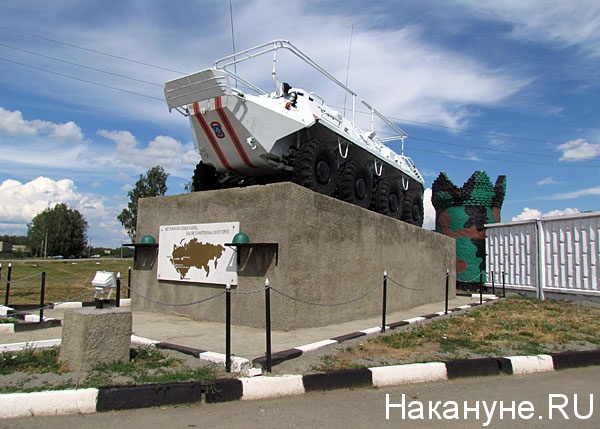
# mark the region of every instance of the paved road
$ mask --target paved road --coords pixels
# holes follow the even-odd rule
[[[439,383],[432,383],[381,389],[344,390],[310,393],[302,396],[256,401],[244,401],[216,404],[207,404],[69,416],[26,418],[0,421],[0,428],[103,428],[126,428],[130,429],[155,427],[182,428],[241,428],[248,429],[312,427],[333,428],[390,428],[405,427],[450,429],[455,428],[600,428],[600,367],[585,368],[522,376],[504,376],[464,379]],[[390,404],[401,405],[404,397],[404,411],[399,407],[387,407],[390,419],[386,419],[386,394]],[[590,394],[594,399],[590,404]]]

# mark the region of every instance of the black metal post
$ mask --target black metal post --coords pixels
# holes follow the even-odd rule
[[[226,289],[226,350],[226,355],[225,362],[226,372],[231,372],[231,284],[227,282]]]
[[[117,308],[120,307],[120,303],[121,283],[121,276],[120,272],[117,273],[116,288],[116,306]]]
[[[270,286],[268,278],[265,281],[265,300],[266,322],[266,371],[270,373],[272,368],[271,361],[271,327],[270,304]]]
[[[447,316],[449,309],[448,311],[449,303],[449,269],[446,270],[445,285],[445,313]]]
[[[492,291],[492,294],[495,295],[495,286],[494,271],[492,271],[491,274]]]
[[[12,265],[10,262],[8,265],[7,280],[6,291],[5,302],[5,306],[9,306],[9,299],[10,293],[11,279],[12,269]]]
[[[46,273],[42,271],[41,279],[41,283],[40,302],[39,323],[43,323],[43,318],[45,302],[45,287]]]
[[[127,285],[128,289],[127,296],[129,298],[131,298],[131,267],[128,267],[128,278]]]
[[[384,271],[383,286],[382,308],[382,318],[381,329],[381,333],[385,333],[386,321],[386,313],[387,291],[387,271]]]
[[[505,298],[505,273],[506,272],[502,271],[502,286],[503,294],[503,298]]]
[[[480,274],[480,304],[482,304],[483,300],[483,271],[481,271]]]

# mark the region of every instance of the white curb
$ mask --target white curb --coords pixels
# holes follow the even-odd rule
[[[58,303],[54,304],[53,308],[56,309],[64,309],[79,308],[83,306],[83,302],[64,302],[62,303]]]
[[[248,374],[251,365],[249,360],[241,357],[232,357],[231,362],[231,371],[234,373],[238,373],[244,375]],[[199,359],[208,361],[222,365],[226,365],[226,356],[225,354],[207,351],[199,354]]]
[[[381,333],[381,326],[378,326],[374,327],[358,331],[365,334],[368,335],[377,333]],[[386,328],[388,328],[387,325]]]
[[[429,363],[422,363],[370,368],[372,375],[373,384],[375,387],[394,386],[416,383],[439,381],[447,380],[447,375],[446,364],[439,362],[431,362]]]
[[[28,314],[24,316],[24,321],[27,322],[34,323],[38,323],[40,322],[40,318],[39,315]],[[43,317],[43,320],[44,322],[54,320],[53,318],[49,318]]]
[[[278,377],[268,377],[246,378],[241,378],[243,390],[242,400],[250,400],[272,398],[284,396],[301,395],[305,393],[302,375],[286,375]]]
[[[11,334],[15,332],[14,329],[14,323],[3,323],[1,324],[0,325],[0,334],[5,334],[9,333]]]
[[[4,394],[0,395],[0,418],[12,418],[32,416],[43,416],[73,414],[87,414],[96,412],[96,404],[98,393],[98,389],[92,388],[87,389],[54,391],[26,393],[20,393]]]
[[[145,346],[153,346],[160,342],[161,341],[153,340],[149,339],[135,335],[131,334],[131,343],[136,345]]]
[[[300,350],[304,353],[316,350],[327,346],[332,344],[336,344],[339,343],[335,340],[327,339],[329,340],[324,340],[317,342],[297,347],[295,348],[299,350]]]
[[[48,348],[53,347],[60,346],[62,339],[53,339],[51,340],[45,340],[26,342],[15,343],[5,344],[0,344],[0,352],[14,352],[23,350],[28,349],[33,349]]]
[[[426,320],[426,318],[422,317],[418,316],[420,317],[415,317],[403,320],[404,322],[408,322],[409,324],[413,324],[418,322]]]
[[[552,371],[554,370],[553,359],[550,355],[538,355],[536,356],[517,356],[507,357],[511,362],[514,375]]]
[[[474,299],[476,298],[480,298],[480,296],[484,299],[496,299],[497,297],[496,295],[492,294],[485,294],[485,293],[481,295],[478,293],[470,295],[472,296],[470,297]]]

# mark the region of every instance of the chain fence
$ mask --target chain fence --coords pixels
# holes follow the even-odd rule
[[[217,298],[228,292],[237,295],[246,296],[264,293],[264,288],[247,291],[235,290],[237,289],[224,290],[203,299],[181,303],[174,303],[166,302],[150,298],[137,291],[128,284],[123,284],[130,292],[143,300],[156,305],[174,307],[182,307],[202,304]],[[323,307],[334,307],[352,304],[362,300],[366,298],[380,288],[382,284],[378,283],[363,293],[355,297],[345,300],[337,302],[318,302],[293,295],[275,287],[269,286],[272,291],[289,300],[312,306]],[[440,286],[435,284],[429,287],[419,288],[408,286],[388,276],[387,279],[393,284],[403,289],[414,291],[425,291],[433,289]],[[65,300],[34,309],[35,310],[50,308],[54,305],[74,301],[94,293],[93,291],[86,291],[86,292]],[[41,273],[18,279],[11,279],[11,284],[42,276]],[[1,279],[5,276],[0,276]]]
[[[15,310],[10,313],[13,315],[26,315],[32,312],[38,312],[41,310],[53,309],[55,306],[66,303],[71,302],[75,302],[81,300],[79,299],[88,295],[91,295],[95,292],[87,290],[83,293],[64,300],[65,301],[49,303],[43,306],[33,308],[29,308],[26,310]]]
[[[182,307],[196,305],[204,303],[217,298],[227,293],[226,289],[211,296],[200,300],[184,303],[168,303],[152,299],[148,297],[143,295],[136,291],[128,285],[125,285],[128,290],[135,295],[148,302],[158,305],[172,307]]]
[[[270,289],[288,299],[308,305],[314,306],[327,307],[333,307],[351,304],[361,300],[365,298],[376,290],[382,285],[377,284],[376,285],[363,294],[359,296],[346,301],[335,303],[320,303],[299,298],[286,293],[274,287],[270,287]]]
[[[124,286],[129,290],[129,293],[134,295],[145,301],[156,305],[168,307],[186,307],[203,304],[216,299],[227,293],[244,296],[254,295],[265,292],[265,288],[246,291],[228,288],[205,298],[188,302],[178,303],[166,302],[148,297],[131,287],[131,285],[123,282]],[[353,304],[366,298],[381,288],[383,283],[377,283],[363,293],[355,297],[337,302],[319,302],[294,295],[272,286],[265,286],[269,289],[286,299],[296,302],[311,306],[320,307],[338,307]],[[457,276],[449,273],[449,270],[439,282],[427,287],[419,287],[409,286],[395,279],[384,274],[384,282],[387,280],[392,284],[402,289],[420,292],[428,291],[437,288],[441,288],[441,284],[451,278],[457,281]],[[28,312],[49,309],[58,304],[75,301],[87,296],[91,296],[95,291],[89,290],[78,295],[66,300],[49,304],[25,311],[16,311],[11,314],[25,314]],[[0,282],[4,281],[8,282],[12,285],[42,276],[42,272],[21,278],[8,280],[4,274],[0,270]],[[487,272],[483,272],[473,277],[473,281],[480,279],[483,273],[488,274]]]
[[[383,281],[374,285],[363,293],[355,297],[337,302],[319,302],[293,295],[270,285],[267,278],[263,288],[246,291],[232,289],[229,283],[225,289],[212,295],[198,300],[181,303],[166,302],[148,297],[131,287],[130,279],[126,282],[122,282],[120,276],[117,276],[116,288],[117,292],[117,307],[119,306],[121,286],[123,285],[129,290],[129,295],[133,294],[143,300],[156,305],[168,307],[185,307],[204,304],[226,294],[225,307],[226,343],[225,350],[225,368],[227,372],[231,371],[231,310],[231,294],[249,296],[264,293],[265,297],[265,326],[266,352],[265,356],[266,362],[265,368],[267,372],[271,372],[272,361],[271,340],[271,311],[270,290],[286,299],[306,305],[325,308],[329,308],[354,304],[366,298],[377,291],[382,290],[381,334],[385,332],[386,326],[386,313],[387,287],[388,281],[392,284],[401,289],[420,292],[428,291],[436,288],[445,290],[445,313],[448,314],[448,295],[450,278],[456,279],[456,275],[451,275],[447,269],[445,274],[440,280],[427,287],[416,287],[412,285],[407,285],[400,281],[388,276],[386,271],[383,276]],[[94,290],[88,290],[63,302],[41,305],[37,308],[24,311],[11,312],[11,316],[25,314],[35,311],[40,311],[40,322],[44,321],[43,310],[52,308],[57,304],[74,301],[93,294]],[[37,274],[19,279],[9,280],[0,271],[0,283],[4,280],[12,284],[22,282],[42,275],[42,297],[44,289],[45,273]],[[476,277],[482,278],[483,271]],[[99,300],[94,296],[97,306]],[[480,287],[480,295],[482,292],[482,287]],[[445,289],[440,285],[445,284]],[[41,304],[45,303],[42,298]]]
[[[4,280],[6,282],[10,282],[11,285],[14,285],[16,283],[23,282],[30,279],[43,276],[42,275],[42,273],[39,273],[35,274],[25,277],[16,279],[11,277],[10,279],[8,278],[0,271],[0,281]]]
[[[437,285],[433,285],[429,287],[423,288],[415,288],[404,285],[397,281],[389,277],[388,276],[388,280],[395,285],[401,287],[401,288],[413,291],[424,291],[433,289],[440,286]],[[445,275],[444,278],[445,280]]]

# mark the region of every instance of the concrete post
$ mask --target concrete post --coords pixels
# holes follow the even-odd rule
[[[110,308],[104,309],[86,308],[65,311],[62,332],[62,341],[60,349],[59,360],[65,363],[72,371],[87,371],[99,364],[107,364],[115,362],[127,363],[129,359],[129,352],[131,343],[132,323],[132,315],[130,309],[124,308]]]

